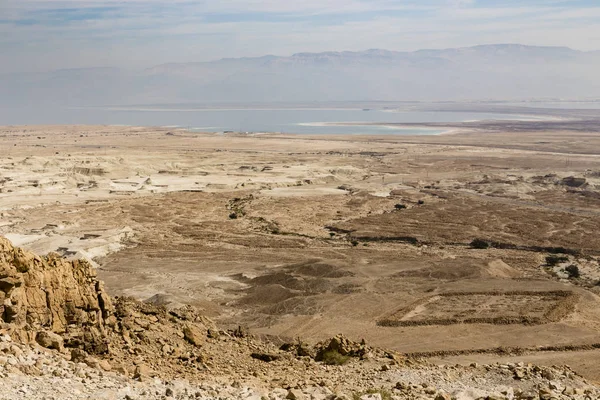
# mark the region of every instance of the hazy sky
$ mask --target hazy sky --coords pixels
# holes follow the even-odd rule
[[[83,0],[0,0],[0,72],[28,71],[95,66],[145,67],[168,62],[206,61],[226,57],[256,56],[265,54],[288,55],[296,52],[380,48],[399,50],[454,47],[496,43],[513,43],[567,46],[582,50],[600,50],[600,1],[596,0],[259,0],[176,0],[166,1],[144,0],[117,1]]]

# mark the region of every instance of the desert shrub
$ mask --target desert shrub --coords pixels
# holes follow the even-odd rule
[[[550,255],[546,257],[546,264],[549,266],[555,266],[562,262],[565,262],[569,260],[567,256],[560,256],[554,255]]]
[[[550,247],[546,249],[549,251],[547,252],[554,254],[571,254],[575,255],[579,253],[577,250],[569,249],[568,249],[564,247]]]
[[[571,278],[578,278],[580,277],[580,273],[579,269],[577,265],[572,264],[565,268],[565,270],[568,274],[570,279]]]
[[[423,205],[425,203],[424,200],[418,200],[418,204],[421,205]]]
[[[470,244],[471,247],[475,249],[485,249],[489,248],[489,244],[488,242],[481,239],[474,239]]]
[[[334,350],[330,350],[322,354],[322,361],[327,365],[342,365],[346,363],[350,360],[350,356],[345,356],[339,353],[338,351]]]
[[[237,219],[238,217],[237,213],[233,212],[229,214],[229,218],[232,219]]]
[[[352,240],[351,242],[352,246],[356,246],[354,247],[358,246],[359,242],[356,240]]]
[[[407,208],[406,205],[402,204],[397,204],[394,206],[396,210],[406,209]]]

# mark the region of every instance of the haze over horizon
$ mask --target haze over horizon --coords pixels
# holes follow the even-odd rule
[[[0,73],[15,72],[48,71],[66,68],[101,67],[140,68],[167,63],[214,61],[223,58],[254,57],[272,54],[283,56],[301,52],[354,51],[377,48],[399,51],[456,48],[485,44],[512,43],[539,46],[564,46],[583,51],[600,50],[600,5],[592,0],[506,0],[385,0],[263,1],[259,0],[201,1],[176,0],[169,2],[154,0],[6,0],[0,3],[0,52],[6,56],[0,66]]]
[[[154,0],[5,0],[0,5],[0,51],[4,56],[0,68],[0,103],[6,115],[33,115],[49,108],[168,103],[195,103],[343,101],[429,101],[552,98],[598,98],[600,91],[600,50],[600,5],[591,0],[505,0],[368,0],[281,1],[233,0],[228,2],[175,0],[167,3]]]

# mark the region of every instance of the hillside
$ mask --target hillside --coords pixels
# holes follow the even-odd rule
[[[257,340],[242,328],[222,332],[190,306],[169,311],[162,307],[123,298],[109,299],[96,279],[94,270],[86,261],[67,261],[55,255],[40,257],[12,246],[7,240],[0,238],[0,292],[2,303],[0,334],[0,399],[162,399],[167,398],[190,399],[226,398],[268,399],[397,399],[434,398],[438,400],[488,398],[548,399],[553,398],[597,398],[600,392],[568,368],[545,368],[522,364],[512,364],[492,366],[448,367],[432,366],[421,361],[352,341],[340,336],[313,346],[298,341],[277,347],[274,343]]]

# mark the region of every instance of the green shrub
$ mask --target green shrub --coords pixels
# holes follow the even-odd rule
[[[346,363],[350,360],[350,357],[342,355],[338,351],[334,350],[330,350],[322,354],[322,361],[327,365],[342,365]]]
[[[475,249],[486,249],[490,246],[488,242],[481,239],[474,239],[470,244],[471,247]]]
[[[568,274],[570,279],[571,278],[578,278],[580,277],[580,273],[579,269],[577,265],[576,265],[573,264],[565,268],[565,270]]]
[[[565,262],[569,260],[570,259],[566,256],[565,256],[550,255],[546,257],[546,264],[549,266],[555,266],[559,264],[560,263]]]

